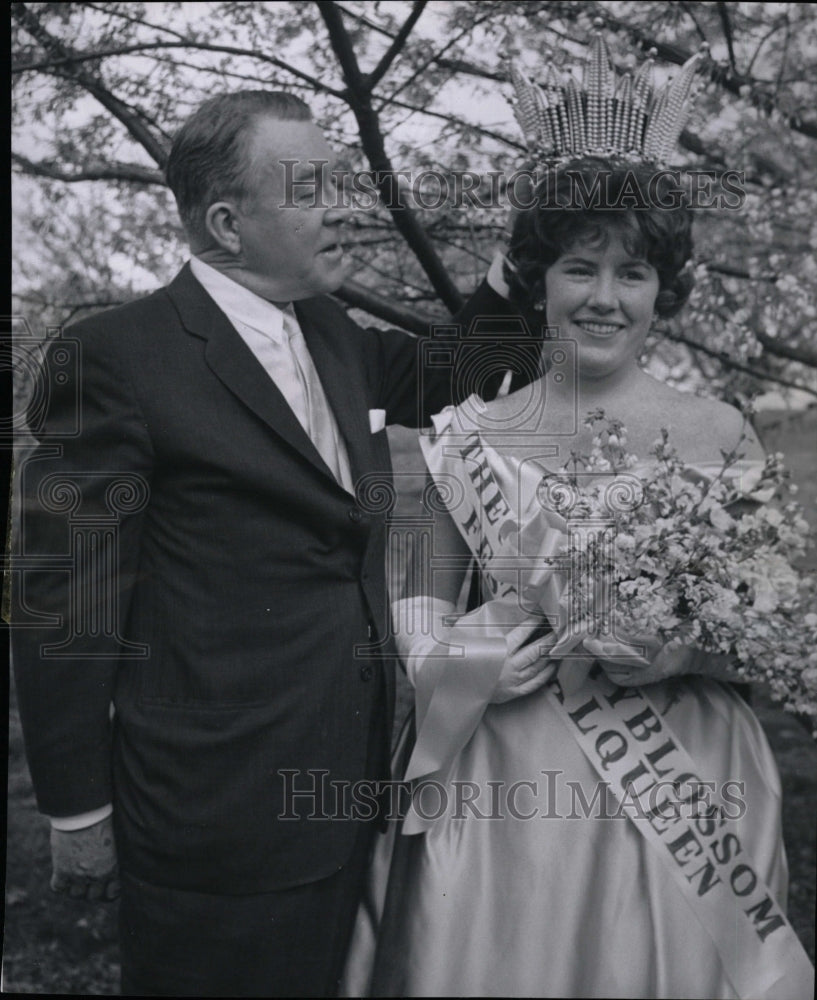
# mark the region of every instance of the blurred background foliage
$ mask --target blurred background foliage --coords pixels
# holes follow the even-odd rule
[[[677,384],[728,398],[775,391],[806,404],[817,395],[817,16],[810,4],[551,0],[455,0],[451,2],[368,2],[12,3],[15,310],[37,330],[131,298],[170,279],[186,256],[173,199],[163,184],[162,169],[173,133],[200,101],[220,90],[286,87],[308,101],[348,170],[379,170],[381,195],[391,193],[392,211],[380,203],[356,213],[348,229],[348,251],[355,260],[355,276],[340,293],[365,322],[390,322],[418,332],[429,318],[443,319],[480,279],[501,237],[508,207],[503,181],[523,160],[520,137],[507,102],[510,91],[500,53],[506,38],[513,39],[530,74],[542,80],[551,61],[561,68],[580,64],[596,17],[602,17],[613,60],[619,71],[636,66],[654,46],[659,82],[706,41],[713,58],[695,113],[681,139],[676,166],[691,170],[743,170],[745,199],[741,209],[701,209],[697,218],[696,289],[689,307],[647,344],[652,371]],[[404,195],[425,170],[421,193],[426,209]],[[395,205],[393,171],[409,172]],[[464,182],[477,197],[456,198]]]

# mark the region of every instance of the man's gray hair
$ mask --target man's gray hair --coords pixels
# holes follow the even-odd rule
[[[175,197],[182,222],[192,242],[202,246],[209,242],[205,222],[207,210],[213,203],[226,198],[245,198],[248,193],[252,166],[249,160],[249,148],[255,124],[261,118],[267,117],[283,121],[312,121],[309,106],[297,96],[283,91],[241,91],[218,95],[205,101],[184,124],[174,139],[166,167],[167,182]]]

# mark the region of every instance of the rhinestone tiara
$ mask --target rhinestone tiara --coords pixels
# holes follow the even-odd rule
[[[710,59],[706,42],[699,51],[684,63],[677,75],[656,91],[653,80],[656,49],[651,50],[635,75],[628,72],[618,80],[602,33],[603,21],[597,17],[584,66],[582,84],[578,84],[570,72],[564,77],[550,64],[543,87],[533,83],[513,58],[514,50],[506,45],[508,74],[514,89],[512,107],[530,154],[545,166],[555,166],[581,156],[598,156],[666,167],[692,110],[698,87],[697,72]]]

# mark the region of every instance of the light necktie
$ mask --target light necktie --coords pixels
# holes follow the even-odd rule
[[[354,492],[347,451],[306,344],[298,322],[289,310],[283,310],[283,328],[290,348],[295,370],[302,387],[307,421],[307,433],[321,456],[338,482],[349,492]]]

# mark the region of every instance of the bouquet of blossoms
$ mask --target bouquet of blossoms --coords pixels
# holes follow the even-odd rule
[[[724,454],[722,467],[703,470],[686,464],[671,446],[665,429],[651,451],[654,460],[647,466],[626,451],[626,428],[600,410],[590,413],[585,422],[594,433],[591,455],[574,454],[565,472],[545,477],[540,487],[549,506],[567,520],[568,532],[563,557],[569,569],[562,604],[573,627],[592,635],[651,635],[733,658],[738,678],[764,684],[781,707],[806,717],[817,735],[817,620],[814,579],[798,571],[795,564],[807,548],[809,527],[792,495],[780,453],[768,456],[761,471],[759,464],[742,462],[736,450]]]

